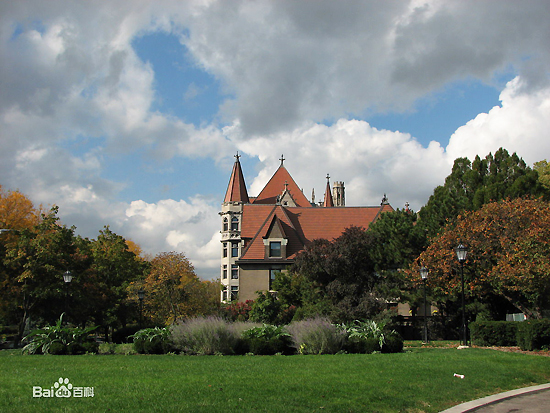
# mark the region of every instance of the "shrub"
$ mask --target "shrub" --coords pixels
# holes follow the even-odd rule
[[[517,345],[517,332],[520,322],[508,321],[476,321],[469,325],[473,344],[480,346],[513,346]]]
[[[402,337],[395,331],[392,331],[384,335],[384,342],[381,348],[381,353],[398,353],[403,351],[403,347],[404,345]]]
[[[98,350],[92,343],[85,347],[85,343],[91,343],[94,341],[89,338],[90,333],[98,327],[91,327],[85,328],[62,326],[63,313],[57,322],[55,326],[47,326],[41,329],[34,330],[24,338],[24,342],[29,342],[23,349],[23,353],[28,354],[84,354],[86,348]]]
[[[233,321],[242,321],[240,322],[248,321],[250,312],[254,301],[252,300],[247,300],[244,302],[233,302],[229,304],[222,308],[222,313],[228,320]]]
[[[318,317],[292,323],[286,328],[292,337],[293,345],[300,354],[334,354],[342,350],[346,337],[346,333],[336,326],[330,323],[327,318]]]
[[[546,319],[540,320],[529,320],[518,323],[517,342],[521,349],[529,351],[544,349],[550,347],[550,320]]]
[[[340,325],[340,327],[347,335],[346,351],[353,353],[371,353],[375,351],[381,351],[386,353],[395,352],[401,352],[403,348],[403,340],[399,334],[393,330],[389,331],[386,328],[386,322],[365,321],[363,322],[356,320],[354,322]]]
[[[288,354],[292,353],[291,346],[291,338],[283,326],[276,326],[265,324],[259,327],[254,327],[243,332],[241,336],[246,347],[246,352],[250,352],[257,355],[271,355],[279,353]]]
[[[185,321],[175,325],[171,328],[173,340],[176,348],[186,353],[191,354],[207,355],[214,354],[234,354],[239,340],[239,335],[236,331],[235,327],[219,317],[198,317],[185,320]]]
[[[149,328],[140,330],[131,336],[133,339],[133,345],[135,352],[143,354],[164,354],[172,350],[171,334],[169,328],[162,328],[156,327],[154,328]]]

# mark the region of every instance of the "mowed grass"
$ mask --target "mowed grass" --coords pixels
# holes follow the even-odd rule
[[[212,356],[141,355],[125,356],[112,355],[58,356],[23,356],[4,351],[0,352],[0,411],[152,411],[219,412],[309,412],[321,410],[335,412],[438,412],[459,403],[499,392],[550,381],[550,358],[483,349],[427,348],[414,348],[398,354],[295,356]],[[32,386],[51,387],[60,377],[69,379],[73,386],[94,387],[94,398],[32,398]],[[454,373],[466,375],[464,379],[453,377]]]

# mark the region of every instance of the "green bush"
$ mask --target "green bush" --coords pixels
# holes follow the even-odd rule
[[[529,320],[518,323],[517,340],[519,347],[523,350],[531,351],[536,350],[545,349],[550,347],[550,320],[546,319],[540,320]]]
[[[140,330],[131,336],[129,337],[133,338],[133,347],[136,352],[142,354],[165,354],[173,349],[171,334],[170,330],[167,328],[162,328],[156,327],[154,328],[149,328]]]
[[[318,317],[291,323],[287,328],[292,338],[293,346],[297,349],[300,354],[335,354],[343,349],[346,337],[346,333],[336,326],[330,323],[327,318]]]
[[[379,340],[374,338],[368,338],[354,337],[352,338],[348,337],[344,349],[349,353],[370,354],[377,351],[381,351],[381,348],[379,344]]]
[[[291,340],[290,334],[285,330],[284,326],[276,326],[265,324],[262,326],[249,329],[243,332],[241,336],[248,352],[258,355],[271,355],[279,353],[288,354],[292,353]]]
[[[208,355],[217,354],[235,354],[240,337],[240,332],[237,331],[234,325],[230,324],[221,318],[211,316],[209,317],[197,317],[185,320],[171,327],[171,330],[174,343],[177,349],[188,354]]]
[[[89,337],[90,333],[98,327],[91,327],[85,328],[62,326],[63,313],[57,322],[55,326],[48,326],[33,331],[22,340],[27,343],[23,349],[23,353],[28,354],[82,354],[89,350],[93,352],[97,351],[97,347]]]
[[[356,321],[346,324],[341,324],[340,327],[347,335],[347,340],[345,348],[347,352],[354,353],[364,353],[369,354],[376,351],[381,351],[385,353],[401,352],[403,348],[403,340],[400,335],[393,330],[389,331],[386,326],[387,322],[363,321]]]
[[[471,334],[472,344],[480,346],[513,346],[517,345],[517,334],[518,326],[522,323],[511,321],[476,321],[469,325]]]
[[[381,353],[399,353],[403,351],[404,342],[402,338],[397,332],[393,331],[386,334],[385,333],[384,342],[381,348]]]

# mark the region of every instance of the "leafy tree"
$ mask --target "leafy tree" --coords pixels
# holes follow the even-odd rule
[[[208,315],[217,311],[219,298],[219,282],[201,281],[195,273],[192,265],[183,253],[171,252],[165,252],[157,255],[151,262],[151,269],[143,282],[134,282],[129,290],[132,296],[140,287],[145,291],[144,310],[145,315],[158,324],[173,324],[179,319],[200,315]]]
[[[460,295],[461,281],[454,249],[460,241],[469,248],[468,261],[465,266],[464,276],[468,295],[477,297],[481,300],[493,296],[501,297],[531,318],[541,318],[545,309],[550,309],[550,204],[540,199],[518,199],[495,202],[484,205],[480,210],[466,213],[458,217],[456,224],[447,226],[444,230],[420,256],[418,262],[430,269],[429,286],[435,295],[444,296],[456,296]],[[408,273],[412,281],[419,283],[417,268],[412,268]]]
[[[29,229],[38,223],[40,219],[41,208],[35,208],[32,202],[23,194],[18,191],[5,191],[0,184],[0,229],[13,229],[18,230],[25,229]]]
[[[459,158],[455,160],[451,174],[447,177],[443,186],[437,187],[427,203],[420,211],[420,225],[427,230],[429,237],[435,236],[445,225],[448,220],[453,220],[464,211],[477,210],[487,203],[504,199],[528,196],[543,196],[548,197],[550,193],[539,181],[537,172],[529,167],[515,153],[511,155],[501,147],[494,155],[489,154],[483,160],[477,155],[473,163],[466,158]]]
[[[53,207],[47,215],[43,214],[38,223],[30,228],[19,231],[14,242],[7,251],[4,261],[5,269],[2,285],[3,304],[12,306],[19,321],[19,337],[22,336],[26,325],[31,318],[35,321],[39,318],[50,322],[58,318],[64,309],[65,299],[63,273],[74,266],[77,259],[74,238],[74,228],[68,228],[59,224],[57,215],[58,207]]]
[[[92,261],[87,280],[92,285],[93,291],[101,295],[95,297],[93,317],[98,325],[109,327],[123,326],[135,316],[135,305],[127,297],[127,289],[131,282],[142,279],[147,264],[137,257],[135,253],[129,250],[126,240],[121,236],[113,233],[107,225],[99,234],[96,240],[92,240],[87,244],[83,241],[83,248],[87,248]]]
[[[385,281],[376,271],[376,264],[371,255],[376,239],[370,232],[358,227],[350,227],[345,230],[341,236],[331,242],[327,240],[315,240],[298,255],[289,273],[276,279],[274,286],[278,292],[278,298],[286,305],[294,305],[298,308],[297,315],[303,317],[318,314],[329,315],[334,321],[341,322],[371,317],[381,311],[384,306],[381,287]]]
[[[546,161],[548,160],[544,160],[537,162],[534,164],[534,168],[538,173],[538,177],[539,181],[543,187],[544,186],[547,190],[550,190],[550,164]]]

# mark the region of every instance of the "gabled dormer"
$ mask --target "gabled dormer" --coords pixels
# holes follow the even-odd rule
[[[263,241],[265,250],[264,257],[269,260],[285,260],[287,257],[287,251],[288,237],[284,230],[282,223],[278,218],[277,215],[274,215],[266,235],[263,237]]]

